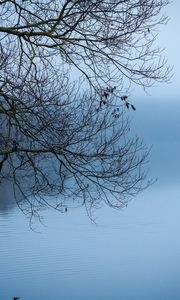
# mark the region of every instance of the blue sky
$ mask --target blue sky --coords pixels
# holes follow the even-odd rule
[[[164,53],[168,60],[169,64],[174,67],[173,72],[173,76],[169,84],[161,84],[157,87],[149,90],[150,96],[159,96],[158,98],[162,100],[167,100],[170,101],[173,97],[173,101],[178,100],[180,92],[179,90],[180,82],[180,66],[179,51],[180,47],[179,40],[180,21],[180,1],[175,0],[166,7],[165,12],[169,17],[170,19],[167,25],[161,26],[157,42],[158,45],[165,49]],[[162,98],[163,95],[163,99]]]

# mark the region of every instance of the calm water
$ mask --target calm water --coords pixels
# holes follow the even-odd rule
[[[27,220],[22,215],[16,207],[2,207],[0,214],[0,299],[5,300],[12,299],[13,296],[20,296],[22,300],[77,299],[131,300],[135,299],[142,300],[146,299],[161,300],[180,300],[180,237],[179,233],[180,225],[180,209],[179,192],[176,186],[167,186],[162,189],[158,189],[154,186],[142,195],[126,209],[120,212],[104,209],[97,211],[97,226],[91,223],[82,209],[69,211],[63,215],[50,211],[44,212],[44,226],[36,224],[36,228],[41,233],[34,233],[29,229]]]
[[[98,225],[92,224],[82,209],[73,209],[64,214],[59,214],[53,211],[44,211],[44,226],[38,223],[34,224],[36,230],[41,233],[36,233],[30,230],[28,222],[16,206],[12,204],[11,190],[7,186],[1,187],[0,194],[0,300],[11,300],[13,296],[19,296],[23,300],[140,300],[180,300],[180,169],[179,165],[180,141],[180,106],[178,102],[172,105],[166,106],[159,105],[154,111],[154,106],[139,106],[136,117],[139,121],[138,130],[149,144],[154,144],[151,156],[151,172],[153,176],[159,176],[159,181],[135,199],[126,209],[119,212],[105,208],[97,211],[97,217],[96,221]]]

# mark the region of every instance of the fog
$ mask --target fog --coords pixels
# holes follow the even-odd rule
[[[92,223],[83,208],[73,209],[61,215],[52,210],[43,211],[42,224],[38,222],[33,224],[35,232],[30,229],[26,218],[12,202],[12,192],[9,186],[1,186],[0,217],[0,299],[8,300],[17,295],[23,300],[47,300],[51,299],[78,300],[110,300],[180,300],[180,239],[179,235],[180,223],[180,161],[179,157],[180,149],[180,113],[179,90],[180,69],[177,30],[180,26],[180,1],[173,1],[167,11],[171,19],[160,35],[159,41],[166,49],[165,53],[169,59],[169,63],[174,65],[174,75],[170,83],[151,88],[147,94],[138,89],[130,94],[130,100],[137,110],[130,112],[131,124],[131,132],[142,138],[146,144],[152,147],[147,166],[149,170],[149,177],[157,180],[153,185],[133,199],[125,209],[118,211],[105,207],[94,212],[96,223]]]

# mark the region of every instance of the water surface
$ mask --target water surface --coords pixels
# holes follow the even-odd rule
[[[159,190],[153,187],[141,195],[136,201],[131,203],[128,208],[119,212],[105,208],[97,211],[97,225],[91,223],[82,209],[70,210],[65,214],[60,214],[49,210],[44,213],[44,225],[36,223],[35,228],[41,233],[36,233],[30,230],[27,220],[22,214],[17,207],[1,209],[0,216],[0,299],[5,300],[12,299],[12,296],[19,295],[22,300],[77,299],[102,299],[106,300],[111,299],[117,300],[122,299],[131,300],[135,299],[142,300],[161,300],[180,299],[180,240],[179,235],[180,221],[179,214],[180,210],[179,193],[177,186],[169,186]]]
[[[122,300],[180,300],[180,175],[179,159],[180,147],[180,120],[179,116],[180,106],[179,102],[163,104],[150,105],[146,103],[143,107],[138,102],[135,129],[140,136],[144,137],[146,142],[154,145],[151,152],[150,165],[152,177],[159,177],[158,182],[134,199],[127,208],[121,211],[116,211],[109,208],[102,208],[96,212],[96,225],[91,222],[83,209],[70,209],[67,213],[61,214],[51,210],[43,211],[44,219],[44,225],[35,222],[34,227],[40,233],[36,233],[30,230],[28,221],[13,202],[12,191],[8,185],[1,186],[0,195],[0,300],[11,300],[13,296],[19,296],[23,300]]]

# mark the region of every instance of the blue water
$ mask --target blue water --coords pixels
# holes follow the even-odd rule
[[[15,296],[19,296],[23,300],[113,300],[180,300],[180,168],[179,164],[180,142],[180,120],[179,116],[180,107],[179,103],[165,107],[160,104],[155,111],[149,106],[142,107],[138,103],[135,128],[149,144],[153,144],[150,161],[151,175],[160,177],[156,183],[133,200],[125,210],[117,211],[104,207],[96,211],[95,217],[97,225],[91,222],[82,208],[70,209],[67,213],[61,214],[51,210],[43,211],[43,225],[37,221],[32,225],[36,232],[30,229],[26,218],[12,202],[13,198],[9,186],[1,186],[0,197],[0,300],[10,300]]]
[[[143,193],[136,201],[131,203],[128,208],[119,212],[104,208],[96,212],[97,218],[97,225],[91,223],[82,209],[70,211],[66,214],[61,214],[51,211],[44,212],[44,225],[36,223],[34,228],[41,233],[36,233],[29,229],[27,220],[16,207],[0,212],[0,299],[5,300],[12,299],[13,296],[19,296],[22,300],[77,299],[98,299],[153,300],[163,300],[180,299],[180,238],[179,234],[180,224],[180,204],[177,187],[171,186],[159,190],[154,187]]]

